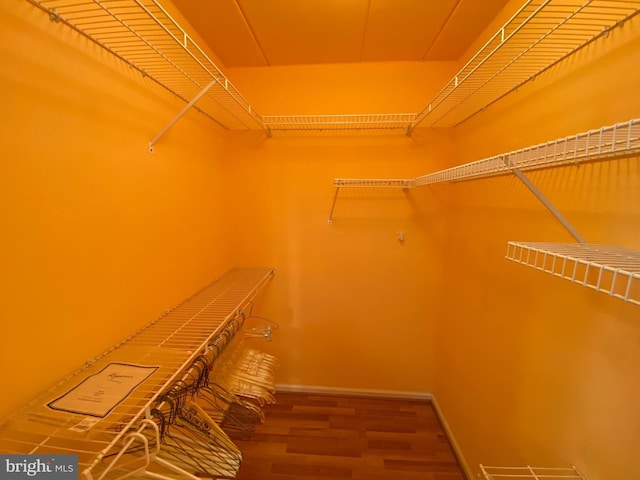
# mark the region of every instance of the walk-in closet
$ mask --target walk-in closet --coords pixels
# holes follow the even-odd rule
[[[0,352],[0,478],[37,478],[51,471],[86,480],[137,478],[173,479],[308,480],[321,478],[467,480],[630,480],[639,479],[640,411],[640,0],[0,0],[0,173],[0,281],[2,286]]]

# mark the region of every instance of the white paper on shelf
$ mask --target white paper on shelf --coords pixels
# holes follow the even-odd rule
[[[85,378],[84,380],[64,394],[47,404],[50,409],[103,418],[125,399],[140,385],[154,373],[159,367],[114,362],[108,364],[98,372]]]

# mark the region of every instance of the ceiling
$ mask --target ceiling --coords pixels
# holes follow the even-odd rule
[[[173,0],[174,4],[225,66],[236,67],[383,61],[443,61],[458,60],[466,49],[505,5],[507,0],[216,0]]]

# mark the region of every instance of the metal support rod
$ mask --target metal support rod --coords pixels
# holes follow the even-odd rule
[[[332,218],[335,206],[339,191],[340,187],[336,187],[336,189],[333,200],[329,216],[327,223],[330,224],[332,224]]]
[[[152,153],[154,152],[154,146],[157,141],[180,119],[190,108],[194,106],[199,99],[206,94],[209,89],[219,81],[213,80],[203,88],[191,101],[187,103],[175,117],[149,142],[149,152]]]
[[[522,171],[516,168],[512,168],[513,172],[550,212],[565,228],[579,243],[587,243],[585,240],[560,212],[555,207]]]

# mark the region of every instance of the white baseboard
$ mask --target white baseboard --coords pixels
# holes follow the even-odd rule
[[[363,389],[304,385],[277,384],[275,387],[278,392],[321,394],[330,395],[350,395],[366,397],[393,398],[426,400],[430,401],[447,437],[459,464],[467,480],[472,480],[474,477],[466,461],[449,425],[444,416],[442,411],[433,394],[426,392],[399,391],[391,390]]]
[[[461,468],[467,480],[471,480],[475,478],[464,456],[442,411],[435,397],[432,394],[431,402],[434,410],[443,428],[456,457],[459,465]]]
[[[334,387],[299,385],[275,384],[276,391],[281,392],[311,393],[315,394],[336,395],[350,395],[368,397],[393,398],[413,399],[428,400],[432,400],[432,394],[424,392],[414,392],[387,390],[365,389]]]

